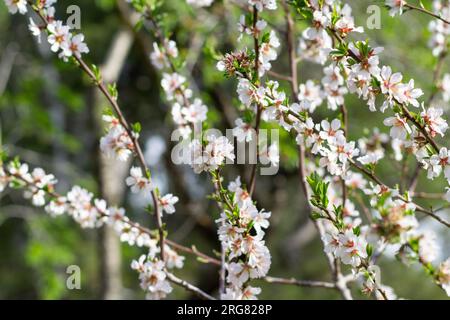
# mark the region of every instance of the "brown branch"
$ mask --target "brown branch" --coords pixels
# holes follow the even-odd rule
[[[220,261],[203,253],[199,251],[194,247],[191,248],[184,246],[166,238],[165,243],[180,251],[194,255],[198,257],[211,264],[220,265]],[[64,196],[54,191],[51,191],[47,189],[39,188],[34,184],[25,179],[18,174],[11,175],[11,176],[23,182],[26,186],[36,188],[43,191],[47,194],[53,198],[60,198]],[[132,221],[122,216],[119,220],[124,223],[128,224],[132,227],[138,229],[142,233],[149,235],[151,237],[153,237],[153,234],[150,229],[144,227],[137,223]]]
[[[267,74],[275,78],[279,78],[278,79],[290,82],[292,81],[292,78],[288,76],[286,76],[284,75],[271,70],[269,70],[268,69]]]
[[[249,195],[252,196],[255,189],[256,179],[257,163],[259,155],[259,130],[263,108],[259,102],[257,105],[257,110],[255,128],[256,149],[257,151],[256,159],[256,163],[252,165],[251,169],[251,173],[249,183]],[[253,8],[253,30],[254,42],[255,58],[254,71],[256,79],[256,82],[259,82],[259,54],[260,54],[258,33],[256,32],[257,28],[256,27],[258,19],[258,11],[255,5]]]
[[[439,148],[437,144],[427,131],[425,126],[423,126],[418,122],[416,120],[404,104],[400,103],[396,98],[392,99],[401,107],[403,115],[416,126],[417,129],[423,134],[427,141],[433,148],[438,154],[439,152]],[[341,44],[345,44],[345,42],[339,34],[332,28],[327,28],[327,29]],[[348,54],[354,59],[358,62],[362,62],[361,58],[355,53],[353,51],[349,50],[348,49]]]
[[[291,89],[294,101],[298,102],[298,80],[297,61],[294,44],[295,43],[294,34],[294,24],[289,7],[286,1],[282,0],[286,21],[286,39],[288,46],[288,54],[290,70],[291,85]],[[345,300],[352,300],[352,295],[346,284],[342,281],[343,276],[339,269],[336,266],[336,259],[330,254],[326,253],[327,260],[332,273],[335,286]],[[309,201],[310,197],[309,191],[306,180],[305,155],[305,150],[303,144],[299,144],[299,173],[301,186],[305,196],[310,213],[312,213],[313,209]],[[313,222],[318,231],[321,239],[325,232],[322,222],[318,220],[313,220]]]
[[[223,188],[221,178],[220,171],[216,169],[216,177],[213,181],[216,195],[222,202],[218,201],[217,202],[219,208],[222,212],[224,210],[223,205],[225,204],[229,210],[233,211],[233,207],[230,202],[230,201],[226,195],[222,193]],[[221,243],[221,262],[219,276],[219,292],[224,294],[226,283],[226,249],[223,243]],[[222,220],[222,226],[224,223]]]
[[[335,283],[319,281],[305,280],[299,280],[292,278],[288,278],[290,279],[275,277],[268,276],[264,278],[264,280],[269,283],[280,284],[292,285],[304,287],[318,287],[330,289],[336,289],[336,285]]]
[[[348,115],[347,110],[345,104],[340,105],[340,110],[342,118],[342,126],[344,134],[347,139],[348,135]],[[341,177],[342,198],[342,205],[345,210],[345,208],[347,197],[347,187],[345,183],[345,179]]]
[[[396,100],[395,100],[401,107],[403,113],[406,118],[412,122],[420,132],[424,135],[426,139],[431,145],[437,154],[438,153],[439,153],[440,148],[434,140],[429,134],[426,129],[426,127],[419,123],[410,112],[405,105],[400,103]]]
[[[285,0],[283,0],[282,3],[286,19],[286,38],[288,49],[288,53],[290,73],[290,83],[294,101],[298,102],[298,77],[297,62],[295,45],[294,22],[288,5]]]
[[[167,278],[172,282],[186,289],[187,290],[192,292],[201,298],[205,300],[215,300],[217,299],[208,294],[203,291],[197,287],[193,285],[188,282],[177,277],[173,274],[167,271],[166,272]]]
[[[439,91],[440,84],[439,83],[445,60],[448,54],[448,50],[442,51],[438,58],[433,74],[433,90],[426,103],[428,105],[430,105]]]
[[[450,21],[447,20],[441,16],[430,11],[422,7],[415,6],[408,3],[405,3],[404,6],[409,9],[418,11],[438,19],[447,24],[450,24]]]
[[[444,199],[444,195],[440,193],[436,193],[418,192],[413,192],[411,193],[413,197],[418,198],[427,199],[440,200]]]
[[[406,203],[411,203],[415,205],[417,213],[418,212],[420,212],[425,214],[433,218],[442,224],[450,228],[450,223],[444,220],[440,217],[436,215],[433,211],[429,210],[426,209],[416,203],[413,202],[406,199],[402,196],[398,196],[396,197]],[[355,168],[361,172],[379,185],[391,189],[390,187],[389,187],[378,178],[374,173],[363,167],[358,165],[354,161],[349,159],[350,164]]]
[[[150,180],[149,172],[150,171],[146,164],[142,150],[137,137],[132,130],[131,127],[124,116],[116,100],[112,96],[101,79],[98,79],[92,70],[84,61],[81,57],[75,56],[74,57],[79,66],[89,77],[105,97],[113,109],[117,116],[120,123],[126,131],[133,144],[134,150],[143,173],[147,175]],[[159,204],[159,199],[154,189],[150,192],[155,212],[156,221],[159,233],[159,242],[161,251],[160,253],[161,259],[163,262],[165,258],[164,251],[164,230],[162,224],[162,215]],[[30,5],[33,11],[36,12],[46,26],[48,25],[48,21],[41,11]]]

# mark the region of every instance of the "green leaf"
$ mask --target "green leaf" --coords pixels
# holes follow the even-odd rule
[[[113,84],[108,84],[108,90],[113,99],[116,100],[118,99],[118,92],[116,83],[111,83]]]
[[[372,256],[373,252],[373,246],[371,244],[367,244],[366,247],[366,252],[369,258]]]
[[[311,213],[311,217],[313,220],[317,220],[323,217],[322,214],[321,214],[318,212],[315,211]]]
[[[137,135],[138,134],[140,133],[142,128],[140,123],[138,122],[137,122],[133,124],[132,127],[133,133],[134,131]]]
[[[270,34],[271,33],[267,32],[263,35],[261,42],[262,40],[262,43],[268,43],[270,40]]]
[[[353,228],[353,232],[356,236],[360,236],[361,231],[359,226]]]
[[[92,64],[92,71],[94,75],[96,83],[100,83],[102,78],[100,69],[94,64]]]

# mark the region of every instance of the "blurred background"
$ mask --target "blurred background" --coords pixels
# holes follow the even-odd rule
[[[39,45],[28,30],[28,18],[20,15],[10,16],[4,4],[0,0],[0,140],[6,150],[34,167],[39,165],[59,178],[58,192],[65,192],[77,183],[111,202],[126,208],[128,216],[146,226],[154,227],[152,218],[144,210],[147,200],[131,194],[121,186],[128,169],[101,157],[98,148],[103,129],[100,114],[107,104],[76,67],[59,61],[46,45]],[[139,121],[143,128],[141,141],[145,147],[145,157],[162,192],[172,192],[180,197],[176,215],[166,217],[170,238],[187,246],[195,244],[198,249],[209,254],[219,249],[214,221],[220,213],[214,202],[205,197],[213,191],[206,175],[195,175],[189,167],[173,165],[170,159],[170,134],[172,130],[169,107],[160,88],[160,74],[150,65],[149,56],[154,38],[147,30],[134,31],[132,27],[136,18],[122,0],[79,0],[75,3],[81,8],[81,26],[91,52],[85,59],[102,67],[107,81],[117,81],[120,103],[129,122]],[[145,253],[144,249],[121,244],[109,230],[83,230],[68,217],[51,218],[41,209],[34,208],[17,192],[9,190],[0,195],[0,299],[140,299],[144,297],[136,274],[129,266],[132,260]],[[241,10],[227,1],[217,0],[211,8],[193,9],[181,0],[165,0],[163,27],[177,43],[186,62],[183,75],[187,77],[194,91],[209,107],[208,120],[212,127],[224,129],[237,117],[236,81],[227,79],[217,70],[211,52],[225,53],[244,46],[245,42],[237,43],[237,23]],[[270,276],[328,281],[330,276],[320,240],[312,223],[308,220],[306,206],[299,184],[297,150],[294,139],[284,132],[281,137],[281,167],[277,176],[259,177],[256,197],[259,207],[272,212],[271,225],[266,239],[273,258]],[[372,44],[384,46],[385,50],[381,55],[382,62],[404,73],[406,79],[414,78],[427,95],[432,89],[433,70],[436,60],[427,46],[429,17],[411,12],[393,20],[382,6],[383,1],[347,1],[352,5],[357,24],[364,26]],[[399,297],[418,299],[447,299],[445,293],[433,283],[420,267],[402,265],[391,253],[380,260],[383,283],[393,287]],[[347,95],[346,102],[349,113],[350,138],[355,140],[376,125],[385,133],[382,114],[369,112],[368,107],[355,96]],[[285,286],[255,281],[263,290],[260,298],[293,299],[339,299],[339,294],[332,290]],[[197,262],[191,256],[186,256],[185,267],[176,273],[210,293],[218,289],[217,267]],[[419,216],[425,228],[431,228],[439,234],[442,250],[440,260],[449,256],[449,234],[433,220]],[[310,79],[321,80],[322,66],[302,61],[299,65],[299,83]],[[377,170],[388,184],[394,185],[399,179],[398,169],[387,156]],[[367,6],[374,3],[380,5],[381,30],[366,30]],[[68,265],[78,265],[81,269],[81,290],[67,290],[66,285]],[[282,34],[278,34],[282,44],[278,60],[272,64],[277,73],[286,73],[288,69],[286,44]],[[444,182],[439,179],[430,183],[422,173],[417,191],[438,192],[444,189]],[[65,9],[75,1],[59,0],[57,6],[57,17],[64,20],[69,16]],[[271,15],[270,22],[284,30],[283,13],[281,9]],[[248,173],[247,168],[227,166],[226,175],[233,180],[237,174]],[[170,298],[192,298],[188,292],[176,287]],[[304,21],[296,21],[297,38],[305,27]],[[322,108],[317,111],[319,117],[327,117],[333,113]],[[411,173],[415,167],[413,158],[406,163]],[[357,286],[353,285],[355,297],[364,298],[358,291]],[[289,93],[289,85],[280,80],[280,85]],[[439,97],[435,101],[448,112],[449,106],[439,102]],[[444,65],[444,72],[450,72],[447,59]],[[430,1],[422,1],[430,9]]]

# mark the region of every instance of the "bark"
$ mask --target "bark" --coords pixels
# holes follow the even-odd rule
[[[123,298],[122,291],[121,262],[121,255],[120,242],[115,232],[112,228],[106,226],[101,230],[99,242],[101,266],[101,294],[102,298],[107,300]],[[100,153],[99,158],[100,169],[99,172],[102,197],[111,205],[119,206],[123,201],[126,189],[124,181],[128,173],[130,163],[120,161],[108,158]],[[133,42],[133,34],[126,28],[118,31],[114,38],[104,64],[100,67],[104,81],[107,83],[117,82],[129,51]],[[96,91],[95,106],[97,117],[98,128],[103,132],[103,123],[101,117],[102,109],[104,105],[104,99],[100,92]]]

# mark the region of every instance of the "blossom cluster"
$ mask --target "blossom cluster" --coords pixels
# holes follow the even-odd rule
[[[362,221],[359,217],[359,212],[355,209],[355,205],[348,199],[342,197],[343,192],[342,183],[341,183],[321,177],[325,172],[316,169],[313,164],[309,169],[315,171],[308,178],[308,182],[312,192],[311,204],[319,210],[313,214],[313,219],[321,219],[325,230],[321,236],[325,253],[347,265],[352,268],[352,274],[355,279],[361,279],[363,292],[367,294],[374,293],[378,293],[382,295],[382,299],[386,299],[386,294],[377,281],[378,277],[377,270],[373,268],[373,264],[371,259],[373,252],[373,246],[368,240],[371,229],[367,226],[361,225]],[[353,179],[354,185],[364,184],[364,180],[360,177],[356,175]],[[345,184],[353,188],[352,185],[346,182]],[[357,190],[349,189],[353,191]]]
[[[124,127],[115,116],[111,115],[103,115],[102,118],[106,125],[106,134],[100,140],[100,150],[107,156],[111,158],[117,159],[121,161],[127,161],[133,153],[135,147],[131,138],[127,131]],[[138,133],[132,132],[137,137]]]
[[[177,126],[179,132],[184,139],[188,138],[195,126],[206,120],[208,108],[199,98],[193,99],[193,91],[187,87],[187,79],[183,76],[176,72],[173,61],[179,57],[176,41],[164,39],[163,44],[153,43],[153,51],[150,55],[151,63],[159,70],[164,70],[161,81],[161,85],[166,95],[167,100],[172,103],[171,113],[173,121]]]
[[[158,259],[156,255],[161,252],[157,241],[148,230],[142,227],[137,223],[130,220],[125,214],[125,210],[114,206],[109,207],[104,199],[94,198],[92,193],[79,186],[73,186],[66,195],[57,194],[54,190],[57,182],[53,174],[46,174],[42,168],[35,168],[30,172],[28,164],[13,160],[6,166],[0,166],[0,192],[8,186],[12,188],[24,190],[24,198],[30,199],[33,205],[39,207],[44,207],[46,212],[54,218],[66,214],[71,217],[83,228],[99,228],[106,224],[115,230],[121,241],[133,246],[144,247],[148,248],[148,255],[144,256],[148,261],[139,268],[135,268],[137,262],[133,262],[132,267],[140,272],[141,285],[146,292],[149,299],[162,298],[171,291],[170,285],[164,281],[165,277],[164,268],[183,268],[184,258],[166,244],[165,249],[165,263]],[[173,206],[179,199],[169,194],[160,199],[162,207],[168,214],[175,211]],[[131,176],[127,179],[127,183],[131,182],[131,178],[140,180],[132,185],[133,190],[144,189],[142,174],[138,179],[140,169],[131,168]],[[143,260],[142,256],[139,261]]]
[[[231,300],[247,300],[256,299],[256,295],[262,292],[260,288],[250,286],[249,282],[251,279],[262,278],[267,274],[271,264],[271,256],[263,238],[265,234],[263,230],[269,228],[269,220],[271,213],[263,210],[259,211],[256,207],[249,193],[242,185],[239,177],[234,181],[229,183],[227,190],[219,190],[227,200],[223,201],[224,210],[221,214],[221,217],[215,221],[219,224],[218,235],[226,254],[227,285],[225,291],[222,295],[222,299]]]
[[[272,68],[271,61],[276,61],[278,54],[277,50],[280,46],[280,42],[274,30],[263,33],[267,26],[267,22],[261,19],[254,21],[252,16],[241,15],[238,25],[238,30],[240,34],[239,39],[245,34],[257,39],[261,38],[260,44],[258,41],[258,53],[253,50],[250,53],[248,50],[236,53],[227,54],[224,60],[219,61],[217,65],[217,69],[230,75],[237,74],[243,77],[248,77],[250,69],[258,69],[258,76],[262,76]],[[250,55],[254,55],[258,59],[250,59]],[[239,67],[237,69],[234,60],[238,62]]]
[[[191,165],[195,173],[200,173],[204,171],[215,171],[227,161],[233,161],[235,158],[233,146],[225,136],[210,135],[206,137],[206,146],[198,139],[194,139],[189,145]]]
[[[44,0],[37,2],[37,7],[42,23],[43,24],[37,23],[30,17],[29,29],[33,35],[37,37],[38,41],[41,42],[41,38],[45,32],[52,52],[59,53],[59,57],[66,61],[71,57],[75,57],[80,58],[82,54],[89,52],[89,48],[84,41],[84,36],[82,33],[76,34],[72,31],[70,27],[66,25],[61,21],[55,19],[55,9],[54,5],[58,0]],[[24,14],[28,13],[27,0],[4,0],[11,14],[15,14],[17,13]]]
[[[430,179],[444,175],[449,184],[445,198],[450,202],[450,155],[447,147],[441,147],[433,140],[444,136],[448,129],[443,110],[434,105],[427,108],[420,100],[424,92],[415,86],[414,79],[405,80],[403,75],[380,63],[381,47],[372,47],[368,41],[346,41],[351,34],[364,32],[363,28],[355,25],[351,7],[338,0],[305,0],[306,8],[299,10],[312,24],[300,34],[298,50],[299,58],[323,65],[323,78],[319,81],[308,80],[292,90],[296,92],[293,104],[278,83],[268,78],[281,44],[274,30],[268,30],[268,23],[259,17],[263,10],[277,10],[276,0],[237,0],[249,9],[249,14],[241,16],[238,24],[239,42],[245,35],[253,39],[254,47],[228,53],[217,63],[217,70],[237,79],[237,93],[243,113],[235,122],[233,134],[239,142],[259,141],[258,132],[259,120],[275,123],[294,135],[298,145],[305,146],[310,158],[306,161],[310,198],[310,202],[317,212],[312,212],[312,218],[320,221],[325,230],[321,235],[325,253],[350,267],[354,275],[363,279],[363,291],[390,299],[395,297],[392,289],[377,282],[373,256],[381,254],[387,245],[400,245],[397,256],[415,260],[422,264],[437,283],[450,295],[450,259],[434,267],[439,250],[434,232],[420,230],[415,213],[422,209],[413,202],[409,192],[401,193],[399,187],[389,188],[374,176],[376,166],[385,156],[386,148],[392,148],[395,160],[402,161],[406,152],[413,154]],[[271,264],[271,256],[264,240],[265,231],[269,226],[270,211],[258,210],[251,194],[238,178],[223,189],[221,173],[224,164],[235,159],[234,146],[226,136],[209,135],[193,140],[188,147],[194,173],[209,172],[217,189],[214,197],[222,210],[218,223],[218,235],[224,255],[226,276],[222,299],[255,299],[262,289],[251,286],[250,280],[266,277]],[[123,208],[112,207],[83,188],[75,185],[64,197],[54,191],[56,178],[38,167],[30,172],[28,166],[16,160],[0,168],[0,192],[8,186],[24,190],[24,195],[34,206],[43,207],[52,216],[69,215],[84,228],[98,228],[105,224],[114,228],[123,242],[148,248],[147,254],[132,262],[131,267],[138,272],[142,288],[150,299],[164,299],[172,290],[166,269],[183,268],[184,258],[148,230],[129,220]],[[164,32],[156,30],[158,41],[154,43],[150,59],[155,68],[162,71],[161,84],[171,108],[171,115],[182,137],[187,139],[198,125],[207,119],[208,109],[201,99],[195,98],[186,77],[179,73],[181,56],[175,41],[164,37]],[[73,56],[80,61],[82,53],[89,53],[82,34],[75,34],[61,21],[55,20],[55,0],[40,0],[35,10],[44,24],[39,25],[30,17],[29,30],[40,40],[45,32],[52,51],[65,60]],[[377,127],[367,136],[354,141],[348,140],[344,96],[349,93],[355,94],[368,103],[369,111],[394,112],[382,122],[390,129],[389,135],[381,133]],[[140,130],[111,114],[105,114],[102,119],[107,123],[105,136],[100,139],[100,148],[104,154],[126,162],[137,150],[136,142]],[[167,214],[173,214],[179,198],[170,193],[161,197],[145,164],[132,168],[125,182],[133,192],[153,197],[155,205]],[[434,56],[441,56],[447,50],[450,27],[437,18],[429,26],[432,36],[430,43]],[[278,166],[280,160],[278,146],[274,144],[269,147],[258,148],[258,156]],[[11,13],[27,14],[28,9],[26,0],[4,0]],[[325,103],[329,110],[342,112],[340,117],[318,120],[313,113]],[[450,2],[434,0],[434,11],[445,19],[450,19]],[[402,13],[408,2],[401,0],[385,0],[392,16]],[[370,201],[370,209],[361,200],[368,222],[365,226],[355,201],[363,193]],[[445,102],[450,100],[450,76],[446,75],[440,85]],[[211,6],[213,0],[186,0],[193,7]],[[356,168],[374,181],[368,182]],[[142,17],[152,19],[151,11]],[[152,24],[158,29],[157,18]],[[140,1],[127,1],[135,5]]]
[[[166,298],[167,295],[171,293],[173,289],[167,278],[166,268],[172,269],[175,268],[181,269],[184,264],[184,257],[179,255],[167,245],[164,247],[165,253],[165,262],[161,261],[156,255],[160,251],[151,249],[147,255],[141,255],[138,260],[133,260],[131,264],[131,268],[139,273],[140,286],[146,293],[146,299],[151,300],[158,300]]]
[[[322,43],[322,51],[330,53],[334,63],[329,66],[330,70],[336,70],[331,78],[339,85],[345,84],[350,93],[355,93],[368,102],[370,111],[376,111],[376,98],[380,93],[384,96],[381,112],[389,108],[394,110],[395,115],[385,119],[384,124],[391,127],[390,133],[392,147],[398,160],[402,159],[402,150],[407,150],[415,155],[417,159],[427,171],[430,179],[448,171],[447,148],[442,148],[435,154],[426,143],[435,136],[443,136],[448,128],[447,122],[442,118],[443,110],[436,107],[425,108],[417,99],[424,94],[421,89],[415,88],[413,79],[406,83],[402,82],[403,76],[399,73],[393,73],[389,66],[380,66],[378,55],[383,48],[371,48],[367,42],[351,42],[347,45],[344,41],[338,41],[338,45],[330,50],[325,39],[330,35],[343,40],[348,36],[339,31],[339,17],[334,15],[328,6],[338,1],[326,1],[323,6],[313,7],[312,27],[306,30],[314,36],[322,34],[321,40],[315,43]],[[352,228],[358,226],[358,234],[377,239],[374,244],[386,241],[390,242],[409,243],[418,238],[418,250],[419,261],[430,263],[436,255],[436,243],[431,236],[417,231],[418,222],[414,215],[415,205],[408,199],[401,198],[398,191],[379,184],[371,185],[371,188],[363,188],[365,194],[372,197],[371,204],[374,209],[371,227],[350,224]],[[358,140],[360,156],[357,160],[366,167],[371,168],[384,157],[384,146],[388,141],[388,137],[377,132],[371,140],[363,139]],[[299,129],[300,136],[296,140],[311,147],[313,153],[317,153],[317,127],[308,117],[305,121],[293,125]],[[357,258],[355,262],[342,255],[342,234],[338,235],[332,232],[325,237],[328,242],[327,252],[332,252],[343,261],[359,263]],[[352,181],[355,175],[350,170],[343,177],[347,186],[356,183],[361,189],[367,184],[361,180]],[[321,101],[320,88],[309,82],[310,92],[315,92],[313,101],[320,105]],[[390,14],[401,12],[404,1],[393,1]],[[423,110],[413,114],[414,120],[419,123],[409,124],[411,112],[406,109],[409,105]],[[330,127],[332,133],[340,128],[336,120],[334,126],[326,124],[326,128]],[[336,167],[326,165],[327,171],[332,174],[336,171]],[[328,164],[327,159],[321,158],[321,164]],[[359,258],[365,256],[358,253],[362,250],[357,250]],[[302,107],[309,112],[314,111],[314,106],[312,110]],[[321,61],[315,61],[325,64],[326,58]],[[342,204],[338,202],[333,208]],[[325,77],[321,82],[326,84]],[[345,232],[351,233],[347,227]]]
[[[431,179],[439,175],[446,168],[447,164],[445,160],[447,149],[443,147],[438,153],[430,156],[428,146],[429,140],[439,136],[443,137],[448,128],[447,122],[443,118],[443,109],[436,107],[427,108],[417,100],[424,94],[420,88],[415,88],[414,79],[403,83],[403,75],[398,72],[394,73],[390,66],[381,66],[378,54],[382,52],[383,48],[373,48],[366,42],[358,41],[347,44],[341,41],[330,53],[333,58],[333,64],[329,67],[335,70],[331,79],[335,80],[334,86],[342,84],[344,78],[349,92],[354,93],[367,101],[370,111],[377,111],[376,98],[381,93],[384,98],[380,110],[393,109],[395,114],[386,118],[383,123],[391,128],[390,134],[396,146],[411,150],[419,161],[428,172],[428,177]],[[339,34],[341,38],[346,38],[350,32],[357,31],[351,28],[344,35],[339,29],[339,20],[333,10],[327,5],[313,9],[313,27],[309,28],[309,33],[316,35],[329,33],[334,34]],[[368,157],[360,159],[365,163],[376,163],[379,159],[379,155],[372,154]],[[411,113],[407,108],[409,106],[423,109],[415,113]],[[320,102],[320,95],[316,94],[316,103]],[[326,83],[327,75],[322,81]],[[352,12],[348,8],[345,12]],[[416,119],[411,120],[415,115]],[[415,122],[410,125],[411,121]],[[314,91],[318,91],[317,87]]]
[[[126,183],[130,188],[133,193],[143,193],[148,195],[154,188],[152,181],[144,175],[141,168],[137,167],[132,167],[130,170],[130,175],[126,179]],[[180,199],[172,194],[166,194],[158,199],[159,204],[164,212],[168,214],[172,214],[176,211],[174,206],[178,201]]]
[[[442,54],[448,50],[448,39],[450,35],[450,25],[439,19],[433,19],[429,24],[429,29],[432,35],[429,41],[429,46],[432,50],[433,56],[438,56]],[[450,20],[450,2],[447,0],[433,0],[433,11],[444,19]]]
[[[348,161],[361,154],[357,160],[365,166],[373,166],[384,157],[384,149],[382,145],[389,141],[386,135],[375,134],[376,141],[358,140],[360,150],[355,146],[355,142],[348,142],[341,128],[341,123],[337,118],[330,122],[324,120],[318,125],[306,114],[311,113],[327,99],[329,109],[334,110],[343,105],[346,92],[355,93],[367,101],[371,111],[376,111],[376,97],[381,92],[385,97],[381,111],[400,105],[417,107],[421,106],[418,99],[424,92],[414,87],[414,79],[402,84],[403,76],[399,73],[393,73],[389,66],[380,66],[378,55],[383,48],[372,48],[365,42],[353,42],[346,47],[335,49],[331,47],[331,38],[329,31],[335,32],[341,37],[346,38],[349,33],[364,31],[354,25],[350,7],[346,5],[339,11],[340,6],[333,7],[337,1],[327,1],[314,7],[315,1],[310,1],[313,9],[312,27],[306,29],[302,35],[300,47],[305,47],[305,40],[310,40],[315,46],[312,55],[316,58],[322,56],[317,62],[324,64],[330,53],[334,59],[332,64],[324,68],[323,89],[310,80],[299,87],[298,103],[288,105],[284,92],[278,91],[278,83],[271,81],[266,83],[266,87],[252,82],[247,75],[252,65],[249,61],[249,55],[243,51],[226,55],[218,64],[218,69],[230,75],[237,76],[239,80],[237,91],[241,102],[246,108],[259,106],[263,106],[263,119],[267,121],[275,121],[288,131],[294,128],[297,132],[297,142],[311,148],[311,152],[320,156],[320,164],[332,175],[342,176],[346,185],[358,185],[365,186],[365,181],[349,170]],[[408,241],[417,236],[415,230],[418,224],[414,214],[415,205],[408,201],[396,199],[399,192],[378,184],[364,190],[367,195],[372,195],[374,199],[387,194],[378,210],[379,216],[374,219],[377,234],[383,233],[383,240],[404,238],[402,241]],[[426,168],[438,175],[447,168],[446,149],[440,151],[441,156],[435,155],[426,158],[425,148],[417,143],[422,133],[414,126],[409,126],[408,121],[402,113],[398,112],[395,116],[386,118],[384,124],[391,127],[392,146],[398,159],[402,157],[401,148],[414,152]],[[342,211],[345,212],[345,231],[338,236],[332,233],[326,236],[334,250],[326,246],[328,252],[332,252],[345,263],[358,266],[367,255],[365,246],[364,233],[355,234],[352,228],[358,227],[362,220],[348,218],[359,214],[348,199]],[[432,137],[443,136],[448,127],[446,121],[442,118],[443,112],[440,108],[424,108],[422,103],[422,111],[419,115],[423,120],[425,130]],[[241,140],[251,140],[249,124],[239,119],[238,127],[234,129]],[[421,251],[433,251],[432,241],[421,241]],[[301,58],[308,59],[308,54],[300,51]],[[335,201],[334,206],[343,204]],[[370,228],[364,226],[367,234]],[[377,206],[375,199],[372,206]]]

